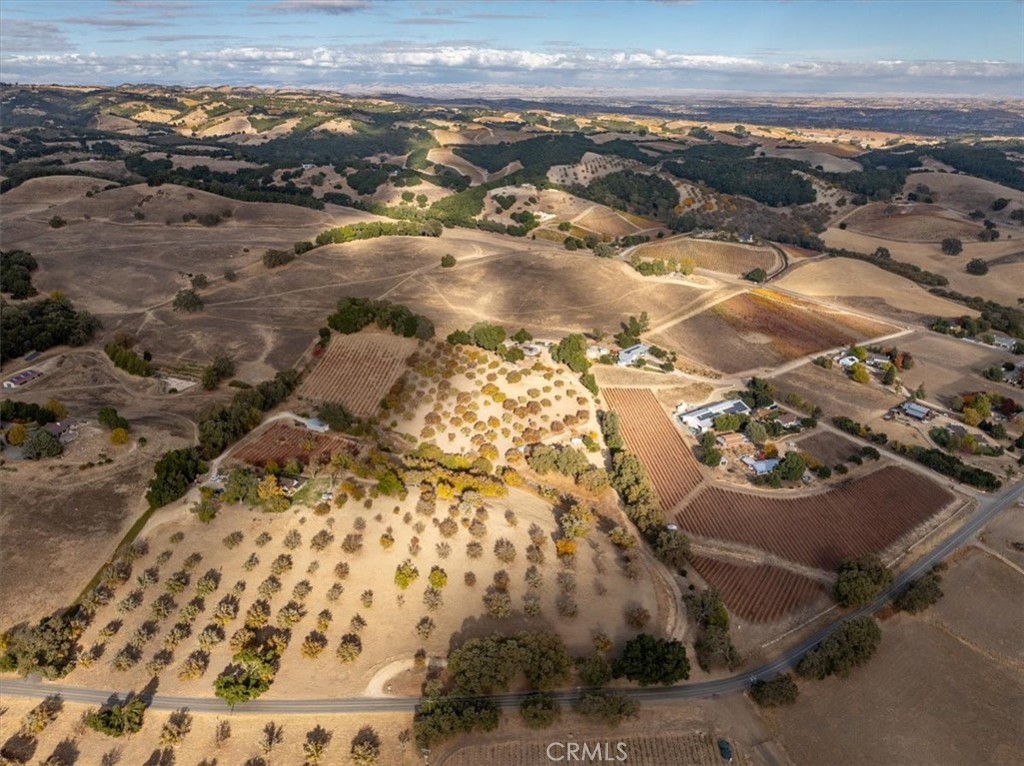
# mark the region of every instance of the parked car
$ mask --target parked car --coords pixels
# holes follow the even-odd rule
[[[733,755],[730,744],[725,739],[719,739],[717,744],[718,744],[719,751],[722,758],[726,763],[733,763]]]

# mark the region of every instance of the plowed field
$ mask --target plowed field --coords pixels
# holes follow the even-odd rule
[[[282,422],[274,422],[266,428],[251,435],[241,442],[231,453],[231,458],[257,466],[265,466],[270,460],[281,466],[293,459],[299,460],[306,465],[317,462],[325,462],[334,454],[345,452],[356,452],[357,443],[341,436],[317,433],[304,428],[297,428]]]
[[[605,388],[604,395],[610,408],[619,414],[622,434],[629,449],[636,453],[642,462],[654,485],[656,493],[664,509],[669,511],[702,482],[702,477],[697,460],[690,446],[685,442],[650,390],[635,388]]]
[[[302,385],[299,395],[317,402],[332,402],[340,404],[349,412],[364,419],[377,413],[381,400],[405,370],[405,360],[417,347],[417,341],[378,331],[363,331],[358,333],[346,335],[334,333],[326,351]]]
[[[766,289],[755,289],[722,302],[666,330],[660,335],[670,347],[683,349],[687,356],[727,373],[734,373],[755,368],[770,367],[807,355],[892,332],[893,326],[839,311],[831,311],[822,305],[796,299]]]
[[[681,529],[694,536],[733,542],[763,550],[789,560],[828,571],[835,570],[843,560],[865,554],[880,552],[953,501],[953,495],[934,481],[901,467],[890,466],[844,484],[827,493],[795,498],[776,498],[729,491],[716,486],[705,487],[676,517]]]
[[[693,567],[710,585],[716,587],[729,610],[741,618],[757,623],[774,622],[809,605],[824,592],[823,587],[815,581],[784,569],[768,565],[747,565],[732,563],[704,557],[694,556],[690,560]]]

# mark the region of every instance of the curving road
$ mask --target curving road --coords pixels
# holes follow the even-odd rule
[[[939,545],[897,577],[892,585],[871,604],[846,615],[789,649],[775,660],[743,674],[723,679],[663,687],[633,689],[629,693],[640,701],[652,702],[713,697],[746,689],[754,679],[768,678],[794,667],[802,656],[826,637],[842,622],[875,613],[911,581],[921,576],[967,542],[986,524],[1007,507],[1024,499],[1024,481],[996,495],[981,497],[977,510],[967,522]],[[346,698],[255,700],[238,709],[243,712],[282,715],[387,712],[409,712],[415,710],[420,700],[412,697],[374,698]],[[105,703],[119,695],[115,692],[43,682],[37,678],[0,681],[0,695],[41,699],[57,693],[66,701],[97,705]],[[194,712],[226,713],[231,710],[221,699],[206,697],[181,697],[156,694],[148,697],[153,709],[168,710],[187,708]],[[492,697],[500,706],[506,708],[518,707],[525,694],[509,693]],[[579,689],[559,691],[554,695],[564,702],[571,702],[579,696]]]

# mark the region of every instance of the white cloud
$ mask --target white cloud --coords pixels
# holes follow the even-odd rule
[[[469,45],[425,46],[400,43],[338,47],[225,47],[214,50],[183,50],[176,54],[158,52],[130,57],[33,54],[24,49],[3,56],[3,79],[92,82],[98,74],[118,83],[143,73],[169,83],[225,82],[229,72],[231,81],[262,84],[322,84],[334,74],[334,81],[369,82],[412,77],[468,82],[491,78],[532,83],[548,75],[553,83],[568,85],[604,77],[609,83],[641,78],[649,88],[664,83],[667,90],[686,82],[698,89],[710,82],[754,85],[784,91],[793,84],[829,92],[835,83],[856,81],[870,89],[872,80],[892,91],[899,85],[906,93],[915,91],[1013,94],[1012,86],[1024,77],[1024,65],[995,61],[922,61],[882,60],[863,62],[804,60],[781,61],[776,57],[732,56],[650,50],[573,50],[556,52]],[[950,84],[950,91],[941,91],[942,82]]]
[[[263,7],[267,10],[275,12],[318,13],[337,15],[359,11],[368,8],[370,4],[367,0],[279,0],[271,5]]]

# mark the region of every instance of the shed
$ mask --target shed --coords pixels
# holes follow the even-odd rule
[[[925,420],[931,416],[931,410],[924,406],[916,402],[906,402],[901,405],[901,409],[904,414],[918,420]]]

